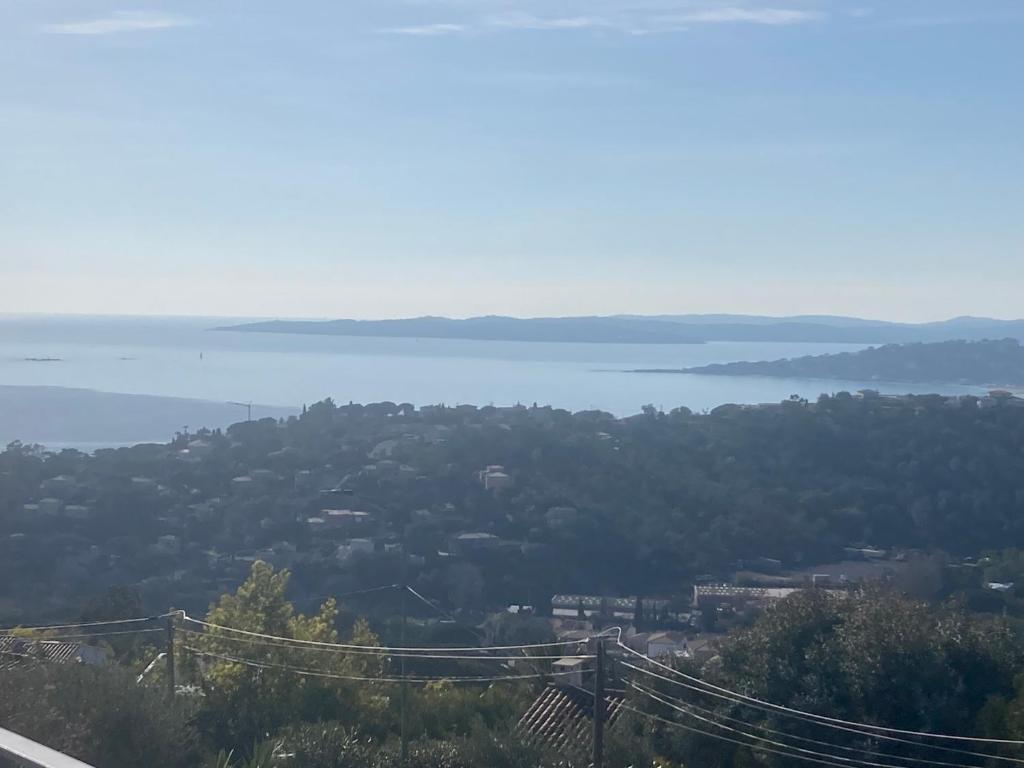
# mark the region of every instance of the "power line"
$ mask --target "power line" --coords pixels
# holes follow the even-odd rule
[[[904,768],[888,763],[881,763],[861,759],[844,757],[830,753],[821,752],[765,738],[757,734],[732,727],[697,714],[685,708],[681,707],[645,688],[630,682],[631,687],[663,705],[727,732],[757,740],[773,746],[794,750],[803,754],[838,760],[849,765],[869,766],[871,768]],[[963,765],[962,768],[976,768]]]
[[[398,584],[390,584],[376,587],[352,591],[334,595],[324,595],[301,598],[290,601],[294,604],[303,604],[311,602],[332,599],[337,601],[352,597],[364,595],[399,588]]]
[[[8,638],[24,640],[30,642],[38,642],[61,641],[79,639],[86,639],[121,635],[138,634],[164,631],[162,628],[142,628],[144,629],[125,630],[79,634],[52,636],[30,636],[9,634],[7,635],[0,635],[0,638]]]
[[[417,683],[436,682],[494,682],[543,678],[575,674],[575,672],[559,672],[501,676],[408,677],[403,679],[399,677],[377,677],[342,675],[315,670],[311,670],[266,662],[259,662],[203,651],[190,646],[180,646],[185,650],[200,656],[216,658],[220,660],[261,669],[273,669],[290,672],[300,675],[361,682],[400,683],[404,681]]]
[[[781,712],[784,716],[793,717],[820,727],[828,728],[898,743],[950,753],[979,757],[989,760],[996,760],[1024,764],[1024,760],[940,745],[923,743],[900,737],[866,731],[820,721],[791,712]],[[746,701],[738,694],[731,696],[700,688],[623,662],[623,666],[638,672],[699,693],[764,711],[778,713],[774,708]]]
[[[544,643],[497,646],[473,647],[452,647],[448,648],[430,647],[394,647],[374,646],[334,643],[288,638],[262,633],[222,626],[192,618],[182,613],[183,620],[206,627],[227,632],[232,632],[248,636],[289,642],[304,645],[326,647],[350,650],[378,649],[382,652],[407,653],[415,654],[419,652],[428,653],[444,650],[455,652],[479,652],[503,650],[516,650],[530,648],[558,647],[567,644],[560,641]]]
[[[29,626],[17,626],[4,628],[0,628],[0,634],[4,634],[19,630],[35,630],[70,629],[123,624],[148,622],[157,620],[162,618],[166,618],[166,614],[162,615],[134,618],[101,621]]]
[[[181,629],[182,633],[195,637],[207,638],[232,642],[240,642],[263,647],[280,648],[304,652],[323,652],[347,655],[367,655],[375,657],[459,660],[488,661],[528,661],[555,660],[564,658],[564,654],[554,655],[509,655],[501,656],[458,654],[445,654],[445,648],[437,648],[437,654],[414,653],[390,653],[388,649],[365,646],[359,650],[349,650],[332,647],[302,647],[289,643],[275,642],[254,638],[218,635],[211,632],[198,632],[194,630]],[[574,656],[574,658],[592,659],[594,656]]]
[[[857,754],[870,754],[893,759],[931,765],[945,766],[949,768],[980,768],[976,766],[969,766],[959,763],[953,763],[909,756],[896,755],[880,752],[876,749],[852,747],[802,736],[771,728],[762,724],[753,723],[687,702],[656,692],[665,698],[683,706],[688,710],[694,710],[727,721],[754,728],[768,733],[803,742],[840,750]],[[651,689],[641,688],[644,692],[651,693]],[[867,737],[874,738],[869,734],[860,734]]]
[[[618,645],[628,652],[643,659],[648,662],[694,683],[746,701],[778,711],[809,718],[820,721],[854,727],[859,729],[877,731],[929,738],[985,743],[1024,746],[1024,741],[961,736],[957,735],[931,733],[893,728],[839,719],[791,708],[754,698],[713,684],[682,672],[652,659],[628,647],[620,641]]]
[[[620,706],[626,710],[645,718],[670,726],[718,740],[741,746],[753,750],[800,760],[820,765],[826,765],[835,768],[849,768],[844,763],[825,760],[763,746],[756,745],[690,726],[662,717],[645,712],[624,703]]]

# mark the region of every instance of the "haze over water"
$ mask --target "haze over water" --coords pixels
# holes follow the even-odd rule
[[[340,403],[381,401],[485,405],[540,404],[572,410],[601,409],[625,417],[649,403],[667,410],[682,405],[697,411],[728,403],[776,402],[795,394],[814,399],[821,393],[872,387],[888,391],[975,392],[965,387],[827,381],[628,373],[636,368],[674,368],[740,360],[761,360],[862,349],[864,345],[789,343],[711,343],[700,345],[643,345],[504,342],[437,339],[380,338],[215,332],[208,329],[227,322],[223,318],[8,317],[0,319],[1,440],[41,441],[49,445],[97,445],[167,439],[179,426],[222,426],[245,418],[245,410],[226,401],[255,402],[253,417],[279,416],[328,396]],[[86,394],[37,389],[44,386],[211,401],[203,404],[178,401],[103,398],[103,409]],[[113,424],[120,410],[134,414],[134,424]]]

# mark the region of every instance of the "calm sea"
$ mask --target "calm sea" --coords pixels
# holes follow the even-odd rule
[[[647,403],[667,410],[680,405],[699,411],[727,403],[774,402],[796,394],[810,398],[826,392],[872,387],[886,391],[974,392],[970,388],[855,382],[628,373],[636,368],[676,368],[718,362],[771,359],[860,349],[862,345],[781,343],[711,343],[703,345],[639,345],[496,342],[462,340],[338,337],[218,332],[209,329],[235,321],[222,319],[172,318],[1,317],[0,322],[0,442],[15,439],[84,447],[166,439],[179,427],[220,426],[245,418],[245,409],[226,402],[254,402],[253,417],[282,414],[329,396],[339,403],[389,400],[418,404],[547,404],[571,410],[600,409],[622,416],[637,412]],[[153,396],[146,398],[118,398],[98,392]]]

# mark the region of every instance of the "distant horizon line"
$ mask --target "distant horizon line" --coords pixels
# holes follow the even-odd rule
[[[377,317],[275,315],[128,313],[50,312],[0,312],[0,320],[39,319],[127,320],[131,319],[168,320],[271,322],[333,322],[338,321],[379,322],[433,319],[459,321],[466,321],[495,318],[515,320],[623,319],[652,320],[671,318],[688,319],[717,319],[724,321],[755,320],[809,322],[816,320],[843,320],[884,324],[916,326],[948,323],[956,321],[975,321],[1001,323],[1024,322],[1024,317],[998,317],[987,315],[961,314],[923,320],[896,320],[845,314],[833,314],[818,312],[779,315],[744,312],[654,312],[650,313],[622,312],[603,314],[517,315],[496,313],[460,315],[421,314],[413,315]]]

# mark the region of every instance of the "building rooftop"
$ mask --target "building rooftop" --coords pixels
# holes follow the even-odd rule
[[[561,687],[550,685],[537,698],[520,720],[517,727],[527,740],[553,748],[572,747],[585,748],[591,737],[593,718],[593,698],[589,692],[575,688]],[[619,694],[610,694],[606,697],[605,712],[606,727],[612,727],[622,712],[623,697]]]

